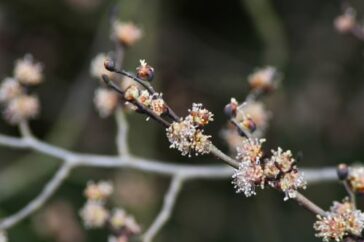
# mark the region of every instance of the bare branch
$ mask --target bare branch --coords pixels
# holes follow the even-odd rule
[[[26,205],[26,206],[16,213],[0,221],[0,230],[5,230],[13,226],[39,209],[56,191],[67,177],[71,171],[72,167],[71,163],[66,162],[61,166],[57,172],[53,177],[46,185],[41,193],[34,199]]]
[[[116,116],[117,132],[116,142],[118,150],[119,155],[125,155],[129,154],[129,149],[127,140],[128,136],[128,123],[126,119],[124,111],[120,108],[117,108],[115,116]]]
[[[178,176],[173,177],[169,188],[166,194],[165,194],[163,206],[160,212],[152,224],[145,233],[143,237],[143,242],[152,242],[153,239],[165,224],[168,220],[170,217],[176,201],[178,195],[182,186],[183,181],[183,177],[176,175]]]

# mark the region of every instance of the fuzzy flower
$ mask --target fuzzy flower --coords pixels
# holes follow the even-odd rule
[[[40,107],[39,101],[37,97],[36,96],[22,95],[11,100],[7,105],[4,114],[6,119],[12,124],[17,124],[22,121],[34,118],[38,115]]]
[[[91,200],[100,201],[106,200],[112,194],[113,190],[113,185],[109,182],[103,181],[101,181],[97,183],[93,182],[89,182],[84,192],[85,195],[87,199]]]
[[[5,231],[0,231],[0,242],[7,242],[8,240],[7,235]]]
[[[263,156],[262,145],[265,141],[265,139],[250,139],[248,138],[243,140],[242,144],[237,148],[237,156],[236,158],[241,161],[245,162],[245,161],[257,164],[261,163],[260,162],[261,157]]]
[[[262,168],[259,164],[253,163],[249,161],[244,161],[239,164],[239,169],[235,170],[235,172],[232,177],[233,179],[232,183],[233,183],[237,193],[244,193],[246,197],[249,197],[253,195],[256,195],[255,188],[259,184],[263,190],[265,181],[264,174]]]
[[[140,94],[140,91],[138,87],[136,86],[138,85],[131,85],[126,89],[125,90],[124,96],[125,100],[130,101],[134,100],[138,98]]]
[[[42,72],[43,68],[41,64],[39,63],[35,63],[32,56],[31,55],[27,55],[22,59],[16,60],[16,64],[14,70],[14,77],[21,83],[25,85],[36,85],[42,82],[43,76]]]
[[[106,59],[107,59],[107,55],[104,53],[98,53],[92,60],[90,66],[90,73],[92,77],[99,78],[101,81],[101,76],[105,74],[107,74],[106,75],[110,73],[107,69],[106,71],[104,64]]]
[[[284,202],[290,198],[296,198],[297,190],[300,188],[306,189],[306,182],[304,179],[303,174],[297,171],[297,170],[293,170],[288,173],[285,174],[280,178],[279,183],[279,187],[285,194]]]
[[[122,209],[115,209],[112,214],[110,220],[110,224],[114,230],[119,230],[123,227],[125,226],[125,221],[126,223],[127,216],[126,212]]]
[[[248,81],[250,85],[250,87],[254,90],[258,90],[266,92],[272,91],[272,90],[276,89],[276,88],[278,84],[277,75],[277,71],[274,67],[268,66],[269,67],[262,68],[255,71],[255,72],[248,76]]]
[[[154,98],[156,99],[152,99],[150,103],[150,107],[152,111],[158,115],[159,115],[159,116],[167,111],[167,107],[163,99],[161,98]]]
[[[363,193],[364,193],[364,167],[362,166],[357,166],[359,167],[354,167],[350,168],[348,178],[349,184],[351,188],[354,192]]]
[[[147,90],[142,90],[140,93],[140,94],[137,99],[140,103],[147,107],[150,106],[152,98],[152,97]]]
[[[203,134],[202,131],[197,129],[193,124],[191,117],[187,116],[183,121],[183,119],[179,122],[173,122],[166,130],[167,137],[170,143],[171,143],[170,148],[174,148],[179,150],[183,155],[189,155],[190,157],[192,151],[195,151],[197,156],[197,154],[206,154],[210,152],[210,148],[211,144],[210,137]]]
[[[276,179],[281,172],[277,165],[272,159],[269,159],[265,161],[264,166],[264,174],[267,178],[272,179]]]
[[[360,236],[364,228],[364,215],[361,211],[354,208],[352,203],[346,198],[341,202],[334,202],[326,216],[322,217],[318,215],[318,221],[314,224],[314,228],[318,233],[315,235],[318,237],[322,237],[324,241],[328,241],[331,239],[339,241],[346,235],[351,234],[355,235]]]
[[[322,238],[324,242],[329,242],[330,240],[334,240],[338,242],[341,241],[346,234],[346,222],[343,217],[338,215],[333,214],[329,214],[326,216],[317,216],[318,220],[314,224],[314,228],[317,232],[315,237],[320,237]]]
[[[99,228],[103,226],[106,222],[109,216],[109,214],[108,210],[104,207],[102,203],[97,202],[93,201],[88,201],[81,210],[80,213],[81,218],[82,218],[84,223],[87,228]]]
[[[119,97],[117,93],[111,90],[104,88],[97,88],[95,92],[94,102],[97,109],[100,115],[100,116],[104,118],[109,116],[113,113],[117,106],[118,105]]]
[[[1,84],[0,89],[0,102],[7,102],[23,93],[23,90],[21,86],[17,80],[13,78],[8,78],[5,78]]]
[[[142,31],[134,24],[129,22],[127,23],[122,22],[118,21],[115,21],[113,25],[113,36],[122,44],[126,46],[131,46],[137,42],[142,36]]]
[[[350,31],[355,27],[356,23],[355,14],[352,9],[348,9],[345,13],[340,16],[337,17],[334,21],[334,25],[337,31],[341,33],[346,33]]]
[[[288,150],[284,152],[283,151],[279,146],[278,148],[275,152],[275,150],[271,150],[272,154],[271,158],[270,158],[272,162],[274,162],[281,171],[285,173],[285,172],[289,172],[293,167],[295,162],[295,160],[292,155],[292,151]]]
[[[194,124],[194,125],[202,127],[207,125],[209,122],[213,121],[213,114],[206,109],[205,109],[201,103],[193,103],[192,107],[193,108],[188,110]]]

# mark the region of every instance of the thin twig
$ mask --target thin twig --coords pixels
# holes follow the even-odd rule
[[[153,239],[162,228],[168,220],[170,217],[173,209],[176,203],[176,200],[182,186],[183,180],[183,178],[177,175],[178,176],[174,176],[172,180],[169,188],[166,194],[165,194],[163,206],[160,212],[152,224],[145,233],[143,237],[143,242],[152,242]]]
[[[66,162],[61,166],[57,172],[52,178],[46,185],[41,193],[34,199],[30,202],[23,208],[14,214],[0,221],[0,230],[5,230],[11,227],[30,215],[43,206],[46,201],[52,196],[67,177],[72,168],[71,163]]]

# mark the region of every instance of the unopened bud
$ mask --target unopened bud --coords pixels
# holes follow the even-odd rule
[[[140,66],[136,69],[137,71],[137,77],[143,80],[150,81],[152,81],[154,77],[154,68],[149,65],[144,61],[146,60],[140,60]]]
[[[347,179],[349,171],[348,167],[347,165],[342,163],[343,164],[339,164],[337,168],[337,173],[338,177],[340,180],[344,180]]]

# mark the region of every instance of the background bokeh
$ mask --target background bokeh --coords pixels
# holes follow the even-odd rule
[[[143,28],[144,38],[126,53],[125,68],[134,71],[139,59],[144,58],[156,69],[156,84],[169,102],[180,114],[185,114],[192,102],[202,102],[215,113],[215,122],[208,128],[219,146],[227,148],[219,136],[225,121],[222,108],[232,96],[242,100],[247,92],[246,76],[258,66],[275,65],[285,75],[280,90],[264,100],[274,115],[267,134],[268,146],[273,148],[278,145],[305,154],[300,166],[311,167],[333,166],[341,162],[352,162],[364,160],[363,138],[364,132],[364,44],[354,37],[337,33],[333,26],[333,19],[340,14],[340,2],[329,0],[308,0],[302,1],[280,0],[242,0],[220,1],[186,0],[121,0],[117,1],[87,0],[0,0],[0,79],[11,75],[14,61],[26,53],[32,53],[36,59],[44,63],[47,81],[37,90],[43,105],[41,118],[30,123],[36,135],[54,144],[74,150],[91,153],[112,154],[116,152],[114,119],[100,119],[93,106],[93,92],[98,83],[89,74],[89,62],[99,52],[107,52],[112,49],[108,21],[109,9],[118,2],[120,8],[119,19],[133,21]],[[182,192],[171,220],[158,236],[157,241],[221,242],[244,241],[316,241],[312,227],[315,217],[292,202],[283,202],[282,195],[267,189],[248,199],[234,193],[230,180],[216,181],[195,181],[187,183]],[[95,169],[80,168],[76,170],[43,210],[9,231],[11,241],[56,241],[61,242],[106,241],[106,230],[84,232],[77,212],[84,202],[82,191],[87,181],[107,178],[113,180],[117,188],[113,203],[128,208],[145,227],[150,224],[161,204],[169,179],[125,170]],[[16,151],[0,148],[0,218],[18,210],[37,194],[59,165],[59,161],[27,151]],[[130,150],[137,155],[182,163],[218,163],[211,157],[187,159],[174,150],[170,150],[162,128],[141,116],[130,114]],[[328,208],[333,200],[340,200],[345,194],[343,187],[338,184],[319,184],[308,188],[305,193],[324,208]],[[17,136],[17,129],[0,120],[0,132]],[[357,0],[352,2],[360,15],[364,14],[364,2]],[[54,230],[62,226],[61,232],[44,231],[45,224],[56,224]]]

